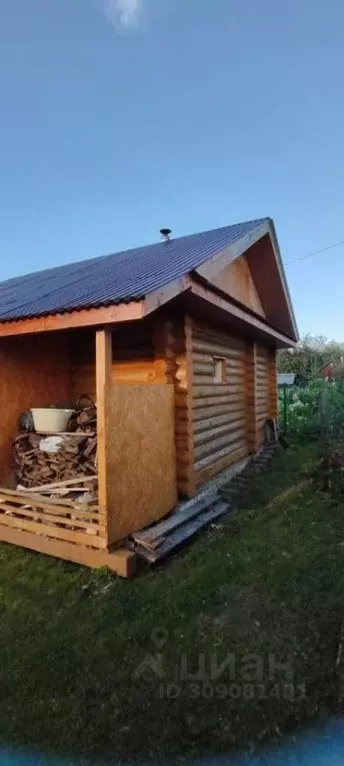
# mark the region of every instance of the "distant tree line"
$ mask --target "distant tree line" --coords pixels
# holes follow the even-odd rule
[[[296,348],[292,349],[284,349],[278,352],[278,373],[295,373],[297,377],[295,382],[300,384],[305,383],[316,377],[320,368],[328,362],[333,362],[337,364],[344,364],[344,342],[330,341],[323,336],[313,336],[307,333],[299,342]]]

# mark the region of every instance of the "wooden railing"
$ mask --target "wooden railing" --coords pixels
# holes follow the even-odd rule
[[[103,549],[107,547],[105,519],[104,515],[100,513],[97,505],[87,505],[76,501],[46,498],[40,495],[0,488],[0,525],[5,525],[12,528],[82,545]]]

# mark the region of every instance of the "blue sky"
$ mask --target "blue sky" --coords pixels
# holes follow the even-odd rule
[[[170,226],[175,236],[268,215],[274,218],[285,262],[344,238],[344,45],[344,2],[338,0],[138,0],[0,0],[0,279],[157,240],[159,227]],[[344,341],[344,246],[286,267],[300,332],[320,333]]]

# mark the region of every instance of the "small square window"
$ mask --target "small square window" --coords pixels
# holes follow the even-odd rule
[[[213,357],[214,366],[213,379],[214,383],[221,384],[226,383],[226,362],[225,358],[217,357]]]

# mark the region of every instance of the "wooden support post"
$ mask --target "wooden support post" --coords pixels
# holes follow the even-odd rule
[[[257,417],[257,348],[255,342],[248,344],[246,352],[246,411],[247,415],[246,419],[247,435],[247,444],[249,454],[256,453],[259,447],[258,440]]]
[[[105,516],[105,526],[107,542],[108,544],[108,515],[109,511],[108,507],[107,486],[107,441],[106,418],[106,392],[111,386],[112,354],[112,331],[102,329],[96,331],[96,386],[97,408],[97,426],[98,448],[98,482],[99,504],[99,512]]]
[[[276,354],[276,350],[274,349],[270,351],[269,368],[269,397],[270,413],[270,417],[277,420],[278,412],[278,402],[277,379],[277,371]]]

